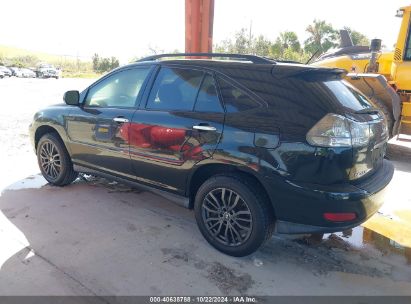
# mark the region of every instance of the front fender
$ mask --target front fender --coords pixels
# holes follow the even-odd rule
[[[67,118],[70,113],[70,109],[65,110],[60,107],[51,107],[46,109],[38,111],[34,116],[33,120],[29,127],[29,133],[31,142],[35,151],[36,149],[37,143],[40,138],[45,134],[53,131],[57,132],[60,137],[64,143],[70,155],[71,155],[70,149],[69,145],[66,144],[68,140],[67,129]]]

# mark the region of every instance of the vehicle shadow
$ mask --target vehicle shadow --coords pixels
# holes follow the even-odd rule
[[[393,161],[403,161],[410,162],[411,160],[411,140],[401,139],[397,140],[391,139],[388,144],[386,154],[387,158]]]
[[[305,237],[293,238],[277,235],[253,255],[242,258],[234,258],[221,254],[206,243],[197,228],[192,212],[176,205],[154,194],[98,178],[87,177],[65,187],[55,187],[48,184],[38,175],[17,182],[3,191],[0,197],[2,241],[9,250],[2,252],[3,258],[0,270],[0,295],[17,295],[39,294],[44,295],[150,295],[156,294],[213,295],[251,294],[256,295],[297,294],[338,294],[345,290],[353,294],[362,294],[364,287],[349,283],[345,287],[335,273],[342,273],[380,279],[370,292],[405,293],[411,288],[404,289],[404,282],[411,282],[410,253],[408,248],[395,251],[382,251],[371,241],[364,242],[358,247],[343,235],[331,234],[315,242]],[[384,289],[378,289],[378,284],[394,278],[401,283],[393,282]],[[360,234],[370,234],[361,228],[353,232],[355,239]],[[330,288],[323,288],[325,280]],[[398,258],[390,259],[395,254]]]

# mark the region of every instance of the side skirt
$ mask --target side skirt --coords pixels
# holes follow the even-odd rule
[[[138,188],[143,190],[148,191],[161,196],[185,208],[189,208],[189,198],[162,190],[146,185],[116,176],[79,165],[73,164],[74,171],[82,173],[94,175],[119,182],[120,183],[126,184],[134,188]]]

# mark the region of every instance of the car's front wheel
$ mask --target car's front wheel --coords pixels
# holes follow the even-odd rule
[[[207,180],[199,189],[196,195],[194,208],[197,223],[202,234],[211,245],[220,251],[226,254],[239,257],[249,255],[255,251],[267,240],[271,237],[274,223],[274,216],[266,197],[252,181],[245,177],[239,176],[216,176]]]
[[[42,174],[49,183],[59,186],[64,186],[73,182],[79,174],[73,170],[73,166],[69,155],[64,145],[59,137],[53,133],[43,135],[37,144],[37,157],[39,166]]]

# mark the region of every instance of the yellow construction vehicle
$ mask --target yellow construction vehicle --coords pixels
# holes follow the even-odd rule
[[[359,89],[374,103],[374,106],[380,108],[384,113],[386,117],[391,136],[401,133],[406,134],[411,134],[411,17],[411,6],[401,7],[397,12],[397,17],[402,17],[402,22],[394,52],[381,52],[381,40],[377,39],[373,39],[370,46],[354,46],[350,37],[347,31],[341,31],[341,41],[340,48],[336,49],[324,54],[311,64],[318,66],[347,69],[348,73],[345,79]]]

